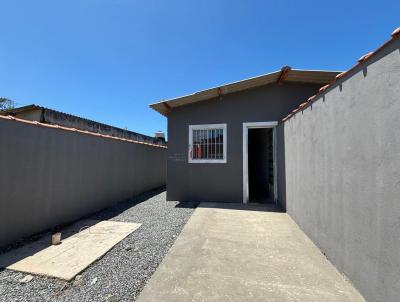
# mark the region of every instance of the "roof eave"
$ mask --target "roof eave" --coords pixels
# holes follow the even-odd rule
[[[288,82],[324,84],[326,84],[342,71],[304,70],[289,69],[286,65],[284,69],[259,76],[219,86],[196,92],[195,93],[151,104],[148,106],[166,117],[173,108],[194,103],[211,99],[232,93],[238,92],[274,83],[282,82],[282,71],[285,70],[284,82]]]

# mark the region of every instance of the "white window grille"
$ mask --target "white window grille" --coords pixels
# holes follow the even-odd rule
[[[206,125],[189,125],[189,163],[226,163],[226,143],[227,139],[226,132],[226,124],[210,124]]]

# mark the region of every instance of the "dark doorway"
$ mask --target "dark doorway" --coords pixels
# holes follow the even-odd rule
[[[274,180],[273,135],[273,128],[257,128],[257,129],[248,129],[248,175],[249,197],[249,202],[266,203],[270,203],[274,202]]]

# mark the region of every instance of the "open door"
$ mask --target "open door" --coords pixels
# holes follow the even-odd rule
[[[274,201],[274,169],[273,146],[273,128],[257,128],[248,130],[248,176],[249,198],[248,202],[265,203],[270,203]]]
[[[243,199],[243,203],[277,203],[276,155],[275,137],[276,133],[275,123],[265,122],[267,123],[247,123],[243,124]]]

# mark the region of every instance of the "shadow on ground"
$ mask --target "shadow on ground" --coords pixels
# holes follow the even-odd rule
[[[128,200],[119,202],[114,205],[96,212],[83,216],[78,219],[66,224],[58,225],[51,229],[31,235],[30,237],[24,238],[10,245],[0,248],[0,255],[14,251],[29,244],[31,249],[27,249],[28,253],[20,254],[22,253],[15,253],[15,256],[9,259],[11,261],[1,263],[0,271],[4,270],[6,266],[7,266],[32,255],[50,246],[51,244],[51,233],[60,232],[62,233],[62,240],[74,235],[82,230],[92,226],[102,220],[109,220],[130,208],[139,204],[165,191],[165,187],[162,187],[140,194]],[[45,237],[49,238],[46,244]]]
[[[279,206],[275,204],[269,203],[264,204],[258,203],[251,203],[247,204],[237,203],[210,202],[179,202],[175,207],[184,208],[194,208],[198,207],[203,208],[211,208],[226,209],[233,210],[252,211],[273,212],[284,213],[285,211]]]

